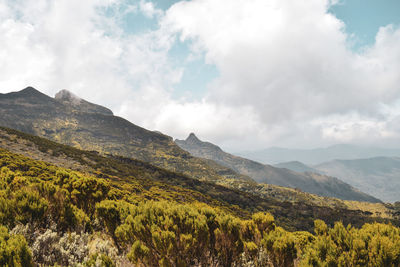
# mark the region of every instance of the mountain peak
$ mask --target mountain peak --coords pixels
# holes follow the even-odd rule
[[[209,142],[203,141],[200,140],[194,133],[190,133],[186,140],[180,140],[176,139],[175,142],[179,146],[183,149],[189,152],[189,153],[196,154],[195,156],[201,157],[205,157],[197,153],[197,152],[202,151],[208,153],[213,150],[213,153],[224,153],[221,149],[221,148]],[[194,153],[191,152],[196,151],[198,151]]]
[[[43,95],[43,93],[42,93],[38,90],[30,86],[29,86],[24,89],[23,89],[18,92],[16,92],[16,94],[21,95],[33,96],[34,95]]]
[[[196,143],[201,142],[193,132],[191,133],[190,133],[186,140],[186,142]]]
[[[77,96],[71,92],[65,89],[64,89],[60,91],[55,95],[55,99],[58,100],[71,102],[72,104],[77,105],[81,103],[82,99]]]
[[[42,93],[38,90],[30,86],[27,87],[19,91],[7,93],[5,94],[0,94],[2,98],[7,99],[9,99],[5,101],[11,101],[11,99],[29,99],[30,104],[35,103],[37,103],[45,101],[51,101],[50,97]]]
[[[26,88],[21,90],[20,92],[40,92],[38,90],[30,86],[26,87]]]

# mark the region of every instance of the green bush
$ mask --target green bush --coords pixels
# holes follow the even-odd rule
[[[3,226],[0,226],[0,266],[7,266],[11,267],[16,266],[14,267],[21,266],[25,267],[33,266],[31,253],[26,241],[24,237],[20,235],[9,234],[7,228]]]
[[[150,174],[144,178],[140,176],[144,173],[138,172],[136,178],[126,170],[128,177],[115,177],[109,169],[107,174],[97,173],[101,178],[53,166],[43,162],[37,161],[0,149],[0,224],[5,226],[0,227],[0,266],[32,266],[32,259],[27,242],[21,235],[9,234],[7,230],[23,224],[29,229],[23,233],[32,244],[45,244],[48,227],[56,221],[56,226],[49,231],[51,237],[61,242],[64,253],[64,259],[53,259],[59,264],[85,261],[90,252],[83,244],[88,244],[93,233],[99,233],[133,263],[146,266],[172,266],[207,265],[230,266],[236,265],[263,266],[293,266],[298,263],[298,266],[400,266],[400,229],[389,224],[366,224],[361,228],[346,226],[339,222],[330,227],[322,220],[315,220],[314,234],[307,232],[289,232],[278,226],[271,214],[260,212],[251,215],[245,212],[240,213],[244,218],[240,218],[231,210],[240,211],[238,207],[221,203],[205,195],[176,186],[172,186],[149,179]],[[85,264],[90,267],[99,264],[114,266],[115,252],[112,257],[103,251],[98,251]],[[74,254],[78,247],[85,249],[77,259]],[[43,246],[33,249],[36,260]],[[155,168],[154,172],[160,177],[166,174]],[[114,164],[111,168],[126,168]],[[37,242],[40,235],[43,239],[43,243]],[[99,169],[103,167],[98,161]],[[199,198],[203,203],[196,202]]]
[[[341,222],[335,223],[334,228],[328,228],[325,224],[320,221],[316,221],[315,228],[316,236],[314,241],[309,244],[303,256],[301,266],[389,266],[400,266],[400,229],[391,225],[376,223],[370,224],[366,224],[360,229],[349,226],[345,228]]]

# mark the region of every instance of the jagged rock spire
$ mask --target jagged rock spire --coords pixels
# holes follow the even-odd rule
[[[197,143],[201,142],[194,133],[190,133],[186,140],[186,142],[191,143]]]

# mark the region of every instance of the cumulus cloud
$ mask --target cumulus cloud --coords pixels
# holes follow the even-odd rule
[[[188,2],[181,2],[169,9],[163,23],[164,27],[175,31],[184,40],[191,40],[206,53],[207,61],[215,64],[221,74],[213,84],[206,101],[234,108],[249,107],[260,119],[260,128],[267,128],[288,123],[296,128],[299,121],[311,127],[316,127],[315,117],[328,117],[336,114],[351,119],[353,113],[370,116],[372,120],[380,113],[379,107],[383,103],[388,105],[400,97],[400,55],[400,30],[389,25],[380,29],[374,45],[359,52],[350,51],[344,23],[328,12],[330,5],[338,2],[318,0],[305,1],[277,0],[227,1],[195,0]],[[337,141],[353,141],[363,136],[362,130],[368,129],[364,123],[349,123],[344,120],[334,122],[338,125],[337,132],[347,132],[348,134],[331,135]],[[325,123],[318,125],[321,141],[330,129],[325,129]],[[302,132],[293,132],[300,137]],[[292,128],[287,128],[289,136]]]
[[[103,0],[89,1],[68,0],[52,1],[40,0],[42,1],[25,0],[27,1],[3,1],[0,10],[4,10],[0,24],[0,87],[3,92],[21,89],[28,85],[32,85],[45,92],[52,95],[60,89],[65,88],[70,90],[84,98],[118,109],[123,101],[134,96],[144,88],[152,87],[167,90],[178,81],[182,70],[170,67],[168,63],[167,52],[171,41],[166,37],[154,32],[148,32],[138,35],[126,35],[119,23],[125,11],[119,12],[121,6],[126,7],[125,1],[107,1]],[[109,10],[114,11],[112,18],[106,15]],[[141,2],[137,5],[147,4]]]
[[[84,99],[105,105],[137,124],[181,138],[193,131],[205,139],[218,143],[231,150],[243,150],[272,145],[299,146],[303,147],[342,142],[359,142],[372,143],[384,140],[394,143],[398,138],[400,109],[395,107],[400,95],[400,29],[390,25],[381,28],[377,34],[375,44],[356,52],[349,48],[349,37],[345,31],[346,25],[328,12],[329,6],[340,3],[336,0],[309,0],[305,1],[281,0],[195,0],[178,2],[164,13],[151,1],[98,0],[90,1],[66,0],[0,0],[0,92],[19,90],[30,84],[52,96],[60,89],[67,88]],[[220,75],[209,86],[203,99],[197,100],[177,99],[172,97],[174,88],[181,80],[185,68],[171,59],[168,53],[174,43],[182,41],[190,43],[191,51],[187,59],[204,56],[206,64],[215,64]],[[145,17],[159,22],[159,29],[138,34],[128,34],[122,26],[125,14],[141,12]]]
[[[155,16],[160,16],[163,14],[162,10],[155,8],[154,4],[152,2],[148,2],[143,0],[141,0],[139,6],[141,11],[142,11],[144,15],[150,18],[152,18]]]

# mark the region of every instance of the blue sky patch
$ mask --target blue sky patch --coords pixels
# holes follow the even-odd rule
[[[364,46],[369,46],[374,44],[376,35],[380,27],[385,26],[389,24],[400,25],[400,0],[344,0],[339,4],[331,7],[330,11],[338,18],[346,24],[346,32],[355,36],[353,47],[356,50]]]

